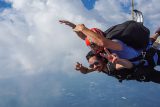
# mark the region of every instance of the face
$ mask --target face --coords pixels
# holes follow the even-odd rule
[[[101,47],[95,44],[91,44],[90,47],[93,52],[98,53],[103,50],[103,47]]]
[[[89,59],[90,68],[91,68],[97,71],[102,71],[105,65],[105,63],[101,60],[96,58],[98,57],[94,56]]]

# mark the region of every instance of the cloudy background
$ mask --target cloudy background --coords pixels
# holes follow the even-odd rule
[[[125,81],[121,84],[115,79],[100,73],[95,73],[84,75],[74,70],[74,65],[77,61],[81,62],[86,66],[88,66],[84,57],[89,50],[85,45],[68,26],[63,25],[58,22],[58,20],[63,19],[68,20],[76,24],[83,23],[88,27],[97,27],[105,30],[110,26],[131,19],[130,12],[130,0],[76,0],[5,0],[0,0],[0,107],[64,107],[62,106],[71,107],[82,107],[80,106],[89,107],[107,107],[105,106],[113,107],[117,107],[121,106],[126,107],[140,107],[144,106],[149,107],[151,106],[158,107],[160,96],[159,94],[160,88],[159,84],[150,82],[148,83],[142,83],[135,81]],[[135,0],[135,8],[143,12],[144,15],[145,25],[151,29],[151,35],[160,24],[159,20],[160,18],[160,0]]]

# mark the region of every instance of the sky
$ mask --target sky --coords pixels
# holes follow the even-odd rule
[[[85,7],[86,8],[90,10],[91,9],[93,9],[95,4],[96,0],[81,0],[83,4]]]
[[[112,96],[104,96],[103,94],[111,95],[114,94],[112,90],[116,93],[120,89],[127,89],[131,92],[135,93],[139,91],[139,90],[143,92],[146,89],[143,87],[148,87],[149,91],[153,93],[156,97],[158,100],[160,96],[156,96],[156,91],[157,93],[160,87],[152,83],[144,84],[133,82],[127,82],[121,85],[115,80],[111,78],[107,78],[102,74],[93,73],[85,76],[74,70],[74,64],[78,61],[84,64],[82,65],[88,66],[85,56],[89,50],[85,45],[85,43],[78,38],[70,27],[60,24],[57,20],[64,19],[70,21],[76,24],[84,23],[88,28],[97,27],[104,30],[111,26],[125,21],[131,19],[130,10],[130,0],[70,0],[71,2],[67,0],[0,0],[0,87],[0,106],[7,107],[13,106],[11,107],[41,107],[48,106],[46,107],[62,105],[60,102],[64,101],[63,105],[72,106],[77,105],[81,106],[80,103],[84,106],[86,106],[87,101],[97,101],[96,97],[101,98],[101,102]],[[160,17],[160,0],[135,0],[135,8],[141,11],[144,15],[144,25],[148,27],[152,35],[160,23],[159,21]],[[107,104],[118,106],[118,103],[125,106],[129,105],[132,100],[136,100],[137,96],[129,96],[122,91],[116,95],[114,95],[117,101],[116,105],[112,103],[114,99],[111,98]],[[131,106],[136,107],[141,106],[137,98],[137,102],[133,102]],[[97,88],[105,86],[109,89],[102,94],[102,89]],[[97,105],[97,103],[90,103],[91,107]],[[143,98],[144,93],[140,93],[140,98]],[[157,100],[151,102],[156,106]],[[150,98],[144,97],[148,101],[152,100]],[[106,106],[106,104],[102,102],[102,106]],[[112,87],[110,82],[115,83]],[[153,91],[152,87],[158,90]],[[94,91],[98,94],[96,95],[92,92]],[[79,97],[75,99],[77,94]],[[74,103],[70,102],[74,99]],[[86,99],[83,101],[79,100],[81,99]],[[152,105],[147,103],[146,105]],[[103,85],[107,83],[108,85]],[[135,85],[130,85],[130,83]],[[84,95],[88,95],[88,97]]]

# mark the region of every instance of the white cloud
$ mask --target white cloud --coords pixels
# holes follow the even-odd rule
[[[1,58],[4,58],[0,62],[2,66],[0,71],[7,71],[3,75],[7,75],[8,73],[15,74],[20,72],[29,73],[33,73],[41,71],[58,71],[65,70],[67,67],[66,71],[72,70],[75,68],[72,68],[73,61],[76,61],[76,59],[80,59],[83,55],[79,54],[80,52],[84,53],[85,48],[83,48],[84,44],[77,38],[71,29],[63,25],[59,24],[58,19],[67,19],[73,21],[75,17],[75,19],[80,22],[84,22],[86,20],[82,14],[86,11],[80,1],[78,2],[74,0],[72,3],[68,2],[65,0],[61,1],[51,0],[33,0],[35,1],[29,0],[22,0],[17,2],[16,0],[12,0],[13,5],[13,9],[7,10],[2,13],[1,12],[1,16],[4,20],[1,21],[0,29],[0,42]],[[77,49],[79,53],[76,53]],[[80,58],[75,58],[77,56]],[[63,8],[60,7],[63,6]]]
[[[142,12],[144,15],[145,23],[150,29],[151,30],[151,34],[154,33],[154,32],[159,25],[160,27],[160,21],[159,23],[160,15],[160,6],[159,8],[160,1],[158,0],[135,0],[136,5],[135,7],[141,11],[142,11]]]
[[[59,24],[58,21],[60,19],[66,19],[72,21],[76,23],[84,23],[88,27],[98,27],[104,30],[109,26],[127,20],[130,16],[122,11],[119,2],[123,2],[121,0],[118,2],[115,0],[97,0],[96,4],[94,9],[90,10],[85,9],[82,4],[80,0],[19,0],[6,0],[13,3],[13,8],[3,11],[3,13],[0,13],[0,78],[1,82],[0,94],[2,97],[0,105],[5,106],[5,105],[20,106],[38,107],[45,106],[51,104],[54,106],[54,104],[64,105],[69,101],[73,103],[77,102],[81,104],[87,103],[91,100],[85,100],[92,98],[101,98],[100,96],[101,93],[106,99],[111,96],[104,96],[107,95],[98,87],[103,87],[107,84],[111,83],[115,83],[115,81],[105,81],[108,83],[103,83],[106,78],[105,74],[100,76],[96,74],[96,77],[92,75],[88,75],[82,76],[83,75],[74,76],[73,77],[74,73],[79,74],[81,73],[74,72],[74,64],[79,61],[87,65],[87,61],[85,60],[85,56],[89,49],[85,46],[84,42],[80,40],[72,30],[72,29],[64,25]],[[156,2],[158,4],[159,0],[150,2],[144,2],[147,0],[137,0],[136,2],[138,3],[137,8],[141,10],[145,16],[146,22],[151,22],[147,25],[153,30],[158,25],[159,15],[158,9],[152,10],[151,8],[150,11],[147,7]],[[109,93],[112,92],[115,87],[109,87],[113,85],[107,85],[109,90],[106,91],[105,93]],[[100,84],[98,86],[95,81],[96,81],[99,80]],[[86,98],[81,102],[78,98]],[[100,94],[95,94],[95,92],[99,92]],[[89,95],[87,91],[87,90],[89,90]],[[152,7],[155,8],[160,8],[158,7]],[[68,74],[67,76],[64,74]],[[95,99],[91,99],[92,101]],[[69,98],[74,97],[71,99]]]
[[[130,16],[124,13],[121,8],[119,2],[115,0],[110,1],[102,0],[97,1],[93,10],[88,10],[84,8],[80,0],[73,0],[70,2],[67,0],[19,0],[21,1],[13,0],[6,0],[12,2],[13,8],[0,13],[0,16],[3,20],[0,21],[0,59],[1,57],[0,64],[0,71],[1,76],[13,75],[21,73],[34,73],[42,71],[62,71],[69,72],[74,69],[73,65],[78,59],[82,62],[86,62],[84,57],[88,50],[85,45],[76,35],[70,28],[60,24],[58,22],[59,19],[66,19],[72,21],[76,23],[84,23],[88,27],[99,27],[105,30],[107,26],[127,20]],[[159,0],[152,0],[144,5],[145,0],[141,0],[141,2],[137,1],[135,2],[140,3],[136,6],[144,13],[146,19],[154,23],[152,30],[158,24],[155,24],[159,18],[158,8],[157,3],[158,5]],[[147,9],[150,5],[154,7],[147,11]],[[155,6],[151,4],[155,3]],[[154,14],[153,16],[152,11]]]

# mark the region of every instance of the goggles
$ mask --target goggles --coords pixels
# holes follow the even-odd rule
[[[98,34],[103,35],[103,32],[99,29],[95,28],[91,28],[90,30]],[[85,42],[87,46],[89,46],[93,43],[91,39],[87,38],[85,38]]]
[[[92,48],[93,48],[97,45],[90,40],[91,39],[86,38],[85,41],[86,45],[91,47]]]

